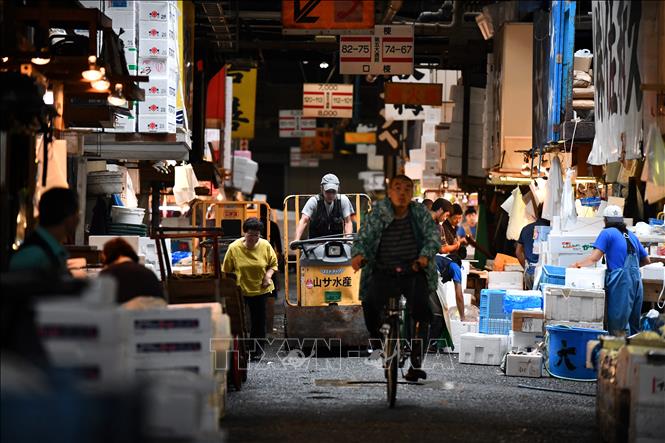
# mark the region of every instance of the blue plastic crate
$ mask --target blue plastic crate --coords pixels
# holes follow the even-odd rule
[[[543,265],[542,273],[539,284],[539,290],[542,285],[546,284],[565,285],[565,267],[554,266],[548,265]]]
[[[479,333],[489,334],[508,335],[512,325],[511,319],[501,318],[491,318],[481,317],[479,323]]]
[[[503,311],[503,300],[506,294],[506,290],[498,290],[482,289],[480,299],[480,311],[481,317],[483,313],[488,317],[502,317]]]

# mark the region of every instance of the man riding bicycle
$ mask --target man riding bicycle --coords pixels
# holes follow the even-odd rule
[[[398,175],[391,179],[388,190],[388,198],[374,204],[373,210],[365,218],[352,249],[352,266],[356,271],[365,265],[361,278],[360,297],[362,301],[366,325],[372,339],[381,339],[382,314],[387,298],[391,295],[404,295],[411,318],[411,335],[417,339],[411,353],[411,367],[404,377],[408,382],[426,378],[426,374],[421,368],[423,352],[423,343],[427,343],[429,323],[432,314],[428,302],[428,294],[437,288],[437,272],[434,258],[440,247],[439,232],[426,206],[411,201],[413,194],[413,181],[405,175]]]

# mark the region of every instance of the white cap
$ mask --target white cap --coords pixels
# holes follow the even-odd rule
[[[603,214],[603,216],[611,220],[618,220],[623,221],[623,210],[619,207],[615,205],[609,205],[604,209]]]
[[[336,175],[332,174],[328,174],[324,175],[321,181],[321,186],[323,187],[323,191],[333,190],[337,192],[339,188],[339,180]]]

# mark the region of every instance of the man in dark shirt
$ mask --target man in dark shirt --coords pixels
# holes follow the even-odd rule
[[[520,263],[524,269],[524,283],[525,289],[529,290],[533,288],[535,267],[539,259],[539,255],[533,253],[534,233],[536,226],[549,226],[551,222],[541,217],[542,209],[542,203],[537,209],[538,219],[534,222],[528,224],[522,228],[516,247],[516,255]]]
[[[116,300],[118,304],[122,304],[138,296],[149,296],[153,297],[164,298],[162,285],[153,272],[148,269],[144,266],[138,263],[138,256],[129,243],[121,238],[116,238],[109,241],[104,245],[103,254],[103,262],[107,267],[100,273],[114,276],[118,285],[116,293],[117,295]]]

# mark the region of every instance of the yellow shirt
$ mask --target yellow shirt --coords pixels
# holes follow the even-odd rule
[[[260,295],[272,292],[274,288],[272,281],[268,287],[262,287],[261,284],[268,268],[277,271],[278,267],[277,257],[275,252],[270,243],[264,239],[260,239],[253,249],[248,249],[244,244],[244,238],[240,238],[229,245],[228,249],[225,255],[222,268],[224,272],[235,273],[237,277],[238,283],[241,288],[243,295],[250,296]]]

